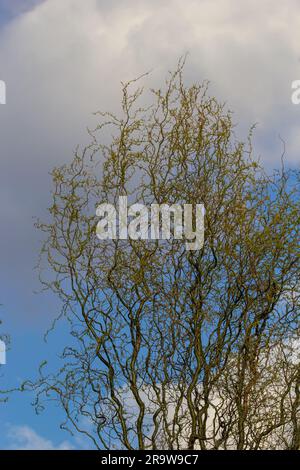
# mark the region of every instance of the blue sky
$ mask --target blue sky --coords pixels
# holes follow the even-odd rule
[[[212,92],[227,102],[235,112],[235,120],[240,123],[237,130],[243,138],[251,123],[258,122],[255,138],[255,154],[271,169],[280,163],[282,147],[279,135],[286,141],[286,156],[289,166],[299,166],[300,125],[300,106],[291,104],[291,82],[300,78],[300,6],[297,0],[278,2],[271,0],[191,0],[184,1],[138,0],[119,1],[89,0],[0,0],[0,79],[7,83],[7,105],[0,105],[0,163],[0,217],[1,223],[0,268],[0,317],[4,322],[1,331],[10,333],[12,340],[7,365],[1,369],[1,387],[13,387],[24,379],[34,377],[40,362],[46,357],[57,363],[57,354],[67,342],[66,328],[62,324],[55,336],[50,336],[47,345],[43,341],[43,334],[59,310],[58,301],[49,295],[37,295],[32,292],[38,288],[37,274],[34,270],[41,238],[33,226],[35,216],[45,216],[45,209],[49,204],[50,181],[49,172],[54,166],[69,161],[77,144],[84,145],[90,142],[85,127],[98,123],[92,113],[100,109],[119,110],[120,83],[151,69],[151,77],[145,80],[145,87],[160,84],[169,69],[174,68],[180,56],[189,50],[186,72],[187,82],[210,79]],[[60,430],[61,411],[52,404],[43,415],[36,416],[30,404],[32,397],[15,393],[8,403],[0,406],[0,448],[51,448],[80,447],[86,444]]]

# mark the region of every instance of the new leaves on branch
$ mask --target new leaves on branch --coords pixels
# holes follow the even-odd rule
[[[100,124],[90,134],[93,142],[82,153],[76,152],[73,161],[53,171],[53,198],[50,222],[38,224],[47,237],[41,255],[53,275],[42,283],[60,297],[63,307],[62,314],[70,319],[70,346],[64,349],[62,368],[56,372],[42,371],[39,381],[24,385],[37,390],[37,403],[50,396],[60,402],[66,414],[66,426],[89,435],[96,448],[155,449],[250,449],[275,448],[298,449],[300,445],[299,409],[299,358],[296,353],[299,336],[299,174],[283,169],[268,176],[252,157],[252,128],[246,143],[236,139],[231,113],[213,97],[209,96],[207,83],[186,86],[183,79],[182,61],[160,90],[152,90],[151,106],[140,106],[144,93],[135,81],[123,85],[122,113],[119,117],[109,113],[99,113]],[[203,203],[205,207],[205,239],[203,248],[194,252],[185,250],[183,241],[114,240],[100,242],[96,236],[95,207],[102,202],[114,202],[122,195],[142,204]]]

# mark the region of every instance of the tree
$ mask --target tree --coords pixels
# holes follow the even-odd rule
[[[100,123],[90,134],[93,142],[81,152],[76,150],[72,163],[53,169],[53,201],[50,209],[50,221],[37,223],[46,236],[41,253],[41,268],[46,267],[42,279],[43,285],[59,296],[63,306],[61,314],[70,321],[70,342],[62,354],[62,366],[59,371],[49,372],[42,368],[38,381],[24,383],[24,389],[35,388],[38,407],[45,398],[57,399],[66,413],[66,427],[86,434],[98,449],[225,449],[300,448],[299,409],[299,359],[296,353],[299,335],[299,172],[282,168],[268,175],[253,157],[251,128],[245,143],[235,137],[232,113],[208,93],[208,83],[185,86],[183,76],[184,64],[182,60],[161,89],[152,91],[152,106],[139,105],[144,95],[143,88],[136,88],[136,80],[123,85],[121,117],[108,112],[98,113]],[[205,204],[205,239],[202,249],[187,251],[182,240],[99,240],[96,235],[96,208],[102,201],[117,204],[119,196],[126,195],[133,203],[154,204]],[[106,143],[103,133],[108,127],[112,135],[110,143]]]

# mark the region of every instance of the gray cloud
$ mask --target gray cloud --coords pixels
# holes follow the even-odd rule
[[[32,216],[42,214],[49,200],[50,183],[48,173],[54,165],[68,161],[76,145],[88,143],[85,126],[96,122],[90,113],[101,108],[117,110],[120,96],[120,81],[132,78],[148,70],[154,69],[149,84],[159,83],[169,69],[174,67],[180,55],[190,51],[186,72],[187,79],[192,81],[212,80],[212,90],[236,112],[236,121],[241,123],[239,127],[242,133],[254,122],[259,122],[256,140],[258,153],[268,166],[277,166],[282,149],[278,133],[287,141],[287,159],[292,164],[299,164],[299,119],[300,107],[291,104],[291,81],[300,77],[299,49],[300,19],[300,7],[296,0],[281,2],[250,0],[189,0],[185,2],[149,0],[120,2],[115,0],[111,2],[92,0],[47,0],[12,22],[0,32],[0,78],[7,83],[7,105],[0,107],[1,172],[0,177],[0,214],[2,223],[1,264],[1,284],[6,290],[3,301],[16,311],[18,299],[11,294],[16,291],[25,303],[24,315],[42,307],[32,301],[31,292],[35,276],[31,271],[35,263],[39,236],[34,232]]]

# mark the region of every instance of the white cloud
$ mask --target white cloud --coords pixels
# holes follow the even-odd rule
[[[70,450],[73,448],[69,442],[65,441],[60,444],[56,446],[49,440],[39,435],[30,427],[25,425],[26,426],[9,426],[8,439],[10,443],[9,448],[15,450]]]

